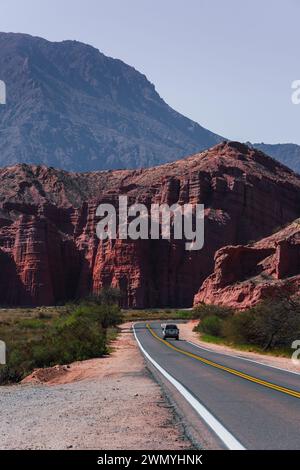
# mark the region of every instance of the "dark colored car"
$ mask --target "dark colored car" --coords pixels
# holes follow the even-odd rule
[[[163,338],[165,339],[170,338],[174,338],[177,340],[179,340],[179,330],[176,324],[164,324],[163,326],[162,324],[163,334]]]

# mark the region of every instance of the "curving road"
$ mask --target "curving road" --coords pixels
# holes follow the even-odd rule
[[[140,348],[148,361],[180,392],[182,399],[187,400],[205,423],[211,428],[221,441],[224,448],[235,449],[300,449],[300,375],[233,356],[212,352],[186,341],[163,340],[160,322],[146,322],[137,323],[134,327],[134,333]]]

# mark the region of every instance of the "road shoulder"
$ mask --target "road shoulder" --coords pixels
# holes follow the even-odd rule
[[[198,324],[198,320],[191,320],[187,322],[180,325],[180,335],[181,339],[192,342],[197,345],[215,352],[223,354],[229,354],[229,355],[242,357],[249,360],[255,361],[263,365],[266,365],[283,369],[288,371],[300,373],[300,367],[294,364],[290,358],[284,357],[277,357],[269,355],[265,355],[253,352],[249,352],[236,349],[230,347],[226,345],[221,345],[212,343],[208,343],[201,340],[198,332],[193,331],[194,327]],[[293,352],[291,348],[291,356]]]

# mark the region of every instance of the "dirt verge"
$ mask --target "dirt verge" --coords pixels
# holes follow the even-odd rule
[[[36,371],[23,381],[22,385],[6,387],[1,387],[0,391],[2,404],[0,412],[1,428],[0,449],[149,449],[153,450],[166,449],[186,449],[192,446],[183,433],[183,429],[162,394],[159,386],[147,371],[144,361],[129,328],[131,324],[122,325],[122,332],[113,345],[115,351],[108,357],[75,363],[68,367],[63,366]]]

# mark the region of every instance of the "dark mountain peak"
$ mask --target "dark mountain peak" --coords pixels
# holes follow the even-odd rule
[[[144,75],[120,60],[107,57],[94,47],[75,41],[51,42],[41,38],[19,33],[0,33],[0,78],[7,83],[7,105],[0,107],[0,166],[19,162],[38,163],[78,171],[85,171],[102,169],[143,167],[174,160],[209,147],[219,142],[221,138],[181,115],[167,105]]]
[[[75,40],[52,42],[42,38],[19,33],[0,33],[0,79],[5,81],[7,86],[7,104],[0,107],[0,167],[21,162],[47,165],[72,171],[92,171],[106,169],[147,167],[176,160],[186,155],[192,155],[222,142],[223,138],[209,131],[193,121],[183,116],[167,105],[144,75],[120,60],[106,56],[96,48]],[[296,170],[300,171],[300,146],[289,144],[278,145],[254,144],[255,147],[262,150]],[[230,143],[231,147],[237,144],[241,150],[241,144]]]

